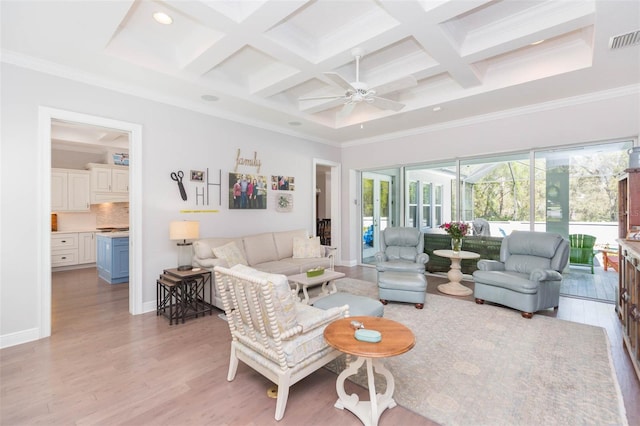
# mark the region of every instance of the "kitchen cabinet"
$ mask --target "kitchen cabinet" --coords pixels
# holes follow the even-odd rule
[[[99,277],[111,284],[123,283],[129,281],[129,236],[120,236],[126,233],[112,233],[112,235],[108,234],[96,234],[97,246],[96,262]]]
[[[57,232],[51,234],[51,259],[52,267],[58,267],[89,264],[93,264],[96,260],[96,253],[95,232]]]
[[[78,264],[95,263],[96,261],[96,245],[95,232],[79,232],[78,235]]]
[[[91,203],[94,204],[106,202],[125,202],[129,201],[129,170],[127,166],[119,166],[104,164],[90,163],[86,165],[89,170],[91,178]]]
[[[90,211],[90,173],[83,170],[59,169],[52,169],[51,180],[51,210],[55,212],[61,212],[70,211],[75,212]]]
[[[51,235],[51,263],[52,267],[57,267],[74,265],[78,264],[78,233],[56,233]]]

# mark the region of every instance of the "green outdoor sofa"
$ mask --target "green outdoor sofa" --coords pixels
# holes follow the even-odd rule
[[[500,250],[503,237],[479,236],[465,236],[463,239],[462,250],[474,252],[480,254],[480,259],[473,259],[462,260],[461,265],[461,271],[465,274],[472,274],[477,269],[477,262],[481,259],[500,260]],[[432,253],[434,250],[443,249],[451,249],[451,238],[449,234],[435,233],[424,233],[424,252],[429,255],[429,260],[426,264],[426,270],[429,272],[445,272],[449,271],[451,262],[449,258],[440,257]]]

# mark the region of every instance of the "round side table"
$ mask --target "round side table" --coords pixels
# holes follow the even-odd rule
[[[388,408],[392,408],[397,405],[393,398],[395,383],[391,372],[385,368],[382,362],[382,358],[399,355],[408,351],[415,345],[415,337],[412,331],[401,323],[384,318],[365,316],[357,316],[340,319],[333,322],[325,328],[324,337],[328,344],[343,353],[358,356],[357,360],[349,364],[347,368],[339,374],[336,384],[336,389],[339,397],[334,406],[340,409],[347,409],[353,413],[367,426],[376,426],[383,411]],[[349,376],[356,375],[359,369],[366,361],[368,386],[370,401],[359,401],[358,394],[347,395],[344,386],[345,381]],[[381,342],[371,343],[357,340],[354,336],[355,330],[350,324],[353,320],[362,322],[366,329],[379,331],[382,336]],[[384,394],[376,394],[374,375],[374,370],[386,378],[386,389]]]
[[[463,276],[461,269],[461,259],[475,259],[480,258],[479,254],[474,252],[464,251],[455,252],[451,250],[434,250],[434,254],[441,257],[445,257],[451,259],[451,267],[447,274],[447,276],[450,282],[438,286],[438,290],[443,293],[456,296],[464,296],[471,295],[473,291],[461,284]]]

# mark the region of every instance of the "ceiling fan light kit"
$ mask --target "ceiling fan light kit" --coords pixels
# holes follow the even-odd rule
[[[405,107],[405,104],[390,99],[376,96],[380,88],[370,88],[366,82],[360,81],[359,75],[360,71],[360,59],[364,54],[364,50],[360,48],[354,48],[351,52],[355,59],[356,69],[356,78],[354,82],[350,82],[337,73],[333,72],[325,72],[324,75],[339,86],[345,89],[345,93],[341,95],[299,98],[299,101],[320,100],[341,99],[344,105],[343,109],[338,114],[341,116],[345,116],[351,113],[356,105],[363,102],[369,104],[383,110],[388,110],[399,111]],[[417,85],[416,79],[411,75],[385,84],[384,87],[391,89],[395,87],[400,87],[407,88]]]

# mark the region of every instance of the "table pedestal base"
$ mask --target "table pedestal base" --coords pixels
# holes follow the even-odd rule
[[[463,275],[461,271],[461,259],[457,257],[451,257],[451,267],[447,274],[447,276],[450,282],[438,286],[438,291],[447,294],[457,296],[465,296],[470,295],[474,292],[467,287],[463,286],[460,282],[462,281]]]
[[[377,426],[380,416],[385,409],[394,407],[398,404],[392,398],[395,386],[394,380],[392,374],[384,366],[381,360],[375,358],[359,357],[356,361],[351,363],[338,377],[336,387],[339,398],[334,406],[340,409],[347,409],[357,416],[361,420],[365,426]],[[366,361],[366,366],[370,401],[360,401],[358,395],[354,394],[348,395],[345,390],[344,383],[349,376],[356,375],[359,369]],[[374,367],[376,372],[383,375],[386,380],[386,389],[384,394],[376,394],[374,375]]]

